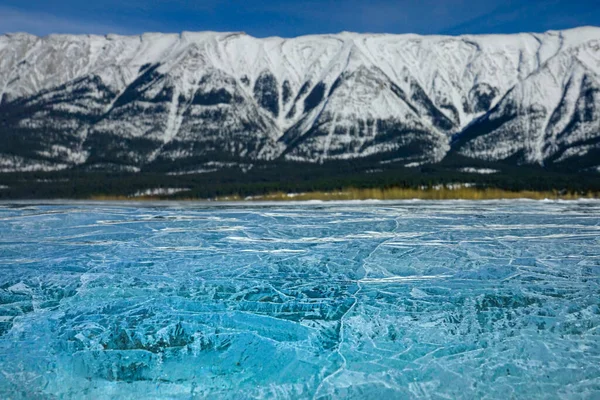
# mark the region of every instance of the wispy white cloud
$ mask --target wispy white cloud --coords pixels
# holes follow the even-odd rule
[[[56,16],[48,13],[27,11],[20,10],[15,8],[0,6],[0,33],[25,32],[42,36],[53,33],[88,34],[106,34],[110,33],[125,34],[131,34],[135,32],[129,28],[121,26],[89,21],[65,18]]]

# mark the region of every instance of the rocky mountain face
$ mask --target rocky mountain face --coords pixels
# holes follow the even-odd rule
[[[145,34],[141,36],[88,36],[54,35],[41,38],[26,34],[0,35],[0,172],[68,169],[200,171],[225,165],[279,160],[315,162],[369,157],[382,163],[399,163],[408,167],[439,162],[447,158],[551,166],[574,165],[583,170],[600,167],[600,28],[587,28],[534,34],[447,37],[443,36],[340,34],[302,37],[257,39],[242,33],[219,33]]]

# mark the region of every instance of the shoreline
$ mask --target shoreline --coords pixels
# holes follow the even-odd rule
[[[600,199],[600,193],[589,192],[584,194],[571,192],[545,191],[512,191],[501,189],[480,189],[472,187],[466,187],[452,188],[443,187],[423,189],[391,188],[363,189],[350,188],[337,191],[320,191],[296,193],[275,192],[261,195],[245,196],[234,194],[226,196],[220,196],[212,199],[188,197],[150,196],[118,196],[104,195],[92,196],[87,200],[98,201],[194,201],[211,202],[238,202],[249,203],[266,201],[271,202],[346,201],[383,201],[406,200],[511,200],[519,199],[540,200],[565,200]]]
[[[548,191],[512,191],[500,189],[479,189],[471,187],[449,188],[440,188],[416,189],[397,188],[375,189],[358,189],[352,188],[336,191],[320,191],[300,193],[293,193],[275,192],[262,195],[247,196],[233,195],[210,198],[166,196],[135,196],[113,195],[98,195],[82,198],[1,199],[0,203],[6,204],[11,203],[71,202],[120,202],[124,203],[173,202],[191,202],[211,204],[219,203],[228,204],[237,203],[241,204],[276,203],[287,203],[370,202],[395,201],[489,201],[512,200],[563,201],[600,200],[600,193],[583,193]]]
[[[430,200],[416,199],[394,200],[342,200],[322,201],[318,200],[298,201],[227,201],[205,200],[143,200],[139,201],[129,200],[125,201],[113,200],[92,200],[78,199],[26,200],[12,201],[0,200],[0,208],[21,207],[53,206],[108,207],[129,207],[146,208],[150,207],[163,208],[221,208],[282,207],[331,207],[340,206],[357,207],[388,206],[433,205],[454,204],[458,205],[481,204],[493,205],[528,204],[534,205],[551,204],[587,204],[591,205],[600,203],[600,198],[583,198],[570,200],[554,199],[537,200],[524,198],[518,199],[469,200]]]

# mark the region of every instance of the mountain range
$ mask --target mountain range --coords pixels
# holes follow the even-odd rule
[[[51,35],[43,38],[21,33],[0,35],[0,172],[76,170],[93,171],[162,171],[170,173],[200,173],[234,165],[249,169],[254,163],[285,162],[317,163],[359,159],[411,168],[455,159],[466,169],[472,164],[501,163],[583,171],[600,170],[600,28],[584,27],[570,30],[504,35],[431,36],[345,33],[291,38],[255,38],[243,33],[189,32],[178,34],[149,33],[138,36]]]

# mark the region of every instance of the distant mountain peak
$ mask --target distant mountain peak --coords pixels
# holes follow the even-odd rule
[[[142,169],[161,164],[198,164],[232,159],[248,161],[277,159],[314,162],[375,156],[411,165],[437,162],[451,155],[486,161],[554,165],[575,162],[586,168],[597,167],[600,148],[600,28],[585,27],[536,34],[439,36],[342,33],[285,38],[258,39],[241,32],[183,32],[179,34],[147,33],[139,36],[51,35],[42,38],[23,33],[0,35],[0,171],[113,166]]]

